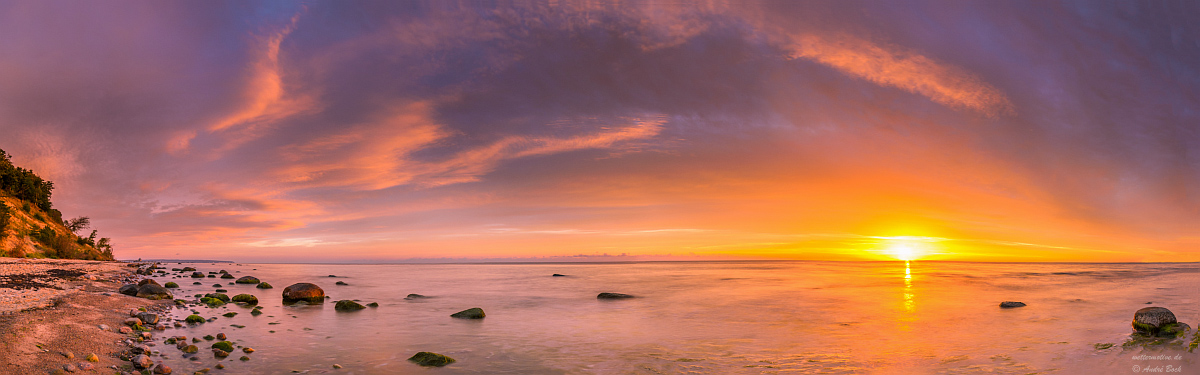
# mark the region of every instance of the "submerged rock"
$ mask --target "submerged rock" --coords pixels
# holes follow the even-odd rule
[[[310,283],[297,283],[285,288],[282,294],[284,303],[293,303],[303,301],[314,304],[323,303],[325,295],[323,290],[317,285]]]
[[[256,288],[263,289],[270,289],[274,287],[270,284],[266,282],[262,282],[257,285]]]
[[[204,323],[205,319],[198,315],[193,314],[185,318],[186,323]]]
[[[256,296],[248,294],[239,294],[233,297],[232,298],[232,302],[245,303],[249,305],[258,305],[258,300]]]
[[[366,307],[352,300],[341,300],[336,302],[335,307],[335,311],[356,311],[364,309]]]
[[[205,276],[203,273],[199,272],[193,272],[191,275],[192,278],[204,278]]]
[[[169,299],[173,299],[173,297],[169,290],[157,284],[148,284],[140,287],[136,295],[138,297],[154,300]]]
[[[409,294],[403,299],[408,300],[431,298],[426,296],[418,294]]]
[[[348,285],[348,284],[342,281],[338,281],[334,284],[337,285]]]
[[[189,271],[196,271],[196,268],[192,267],[185,267],[180,270],[186,272]]]
[[[1138,310],[1135,314],[1132,324],[1133,329],[1138,333],[1143,335],[1152,336],[1159,335],[1161,331],[1169,325],[1177,323],[1176,316],[1168,309],[1160,307],[1146,307]]]
[[[138,291],[138,286],[134,284],[127,284],[120,287],[118,291],[119,293],[132,296],[136,296]]]
[[[377,302],[372,302],[367,304],[368,307],[376,308],[380,306],[379,305]]]
[[[233,352],[233,346],[231,342],[225,341],[218,341],[210,346],[215,349],[219,349],[228,352]]]
[[[471,308],[466,310],[464,310],[453,314],[450,316],[454,318],[467,319],[483,319],[486,315],[481,308]]]
[[[220,300],[223,302],[227,303],[231,300],[229,296],[223,293],[209,293],[204,295],[204,297],[211,298],[215,298]]]
[[[558,274],[556,273],[551,275],[554,277],[564,277],[567,275],[562,274]]]
[[[421,366],[434,366],[441,367],[456,362],[454,359],[444,355],[430,352],[420,352],[407,359]]]
[[[1026,306],[1026,304],[1022,302],[1009,301],[1005,301],[1000,303],[999,307],[1004,308],[1013,308],[1022,307]]]
[[[221,277],[223,279],[233,279],[236,278],[232,275],[228,273],[223,273]]]
[[[605,292],[598,294],[597,299],[622,299],[635,298],[635,296],[626,294],[618,293]]]
[[[177,283],[173,282],[168,282],[163,286],[166,288],[178,288],[179,286]]]
[[[244,276],[240,278],[238,278],[235,282],[235,283],[240,284],[259,284],[260,280],[252,276]]]

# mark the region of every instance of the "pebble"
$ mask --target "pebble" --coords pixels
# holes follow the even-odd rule
[[[72,364],[67,364],[63,366],[63,369],[68,372],[76,372],[77,370],[76,366]]]
[[[136,368],[143,369],[147,369],[151,368],[154,364],[152,359],[148,356],[144,354],[140,354],[133,358],[132,362]]]
[[[95,367],[92,363],[82,362],[77,367],[82,371],[91,371],[95,369]]]
[[[86,360],[90,362],[98,362],[99,360],[98,356],[96,354],[92,353],[86,356]]]
[[[132,333],[132,328],[131,328],[127,326],[124,326],[119,328],[119,332],[123,334],[128,334]]]

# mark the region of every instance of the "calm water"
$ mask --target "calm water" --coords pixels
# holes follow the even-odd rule
[[[1133,366],[1183,368],[1182,373],[1200,373],[1199,354],[1165,350],[1181,359],[1150,360],[1133,358],[1142,350],[1123,350],[1120,345],[1128,337],[1133,311],[1146,306],[1165,306],[1192,327],[1200,323],[1200,264],[1009,264],[914,262],[907,269],[904,262],[667,262],[616,264],[363,265],[187,264],[204,272],[224,269],[238,276],[253,275],[276,286],[266,291],[245,285],[224,286],[230,296],[245,292],[257,295],[266,313],[254,318],[245,307],[193,308],[207,318],[235,310],[239,315],[192,327],[168,330],[156,340],[176,373],[187,373],[219,363],[203,345],[198,361],[186,360],[173,346],[160,344],[167,335],[201,336],[225,332],[233,342],[256,349],[247,363],[237,360],[241,352],[221,361],[230,373],[428,374],[807,374],[895,373],[906,374],[1020,374],[1133,373]],[[332,305],[284,307],[281,303],[282,288],[297,282],[316,283],[335,299],[356,299],[382,306],[351,313],[337,313]],[[420,350],[450,355],[459,362],[443,368],[421,368],[405,360]],[[206,278],[192,286],[193,278],[157,278],[160,282],[177,281],[182,287],[177,297],[214,291],[212,285],[233,280]],[[482,307],[488,316],[481,320],[456,320],[448,315],[470,307]],[[631,300],[596,300],[599,292],[619,292],[640,296]],[[999,301],[1025,301],[1027,308],[999,309]],[[409,292],[432,296],[424,300],[403,300]],[[1096,350],[1095,343],[1116,343],[1114,349]],[[177,309],[176,319],[191,312]]]

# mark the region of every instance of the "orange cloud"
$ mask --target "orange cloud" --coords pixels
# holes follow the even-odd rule
[[[871,81],[877,84],[895,87],[930,98],[934,101],[948,106],[973,110],[992,116],[1013,113],[1013,106],[1004,93],[975,76],[957,67],[939,62],[912,51],[893,46],[879,45],[866,40],[844,35],[832,38],[826,38],[808,34],[792,36],[793,57],[806,59],[830,66],[844,73]]]

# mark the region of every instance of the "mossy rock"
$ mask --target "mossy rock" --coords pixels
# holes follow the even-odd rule
[[[189,271],[196,271],[196,268],[192,267],[185,267],[180,270],[186,272]]]
[[[249,361],[250,359],[250,357],[246,356],[242,356],[238,359],[241,361]]]
[[[165,288],[156,284],[147,284],[138,288],[137,297],[149,299],[151,300],[174,299],[173,295]]]
[[[263,289],[270,289],[274,287],[270,284],[266,282],[262,282],[257,285],[256,288]]]
[[[421,366],[432,366],[441,367],[456,362],[454,359],[444,355],[430,352],[420,352],[407,359]]]
[[[481,319],[487,316],[481,308],[471,308],[455,313],[450,316],[454,318],[467,319]]]
[[[253,316],[257,316],[263,314],[261,311],[262,310],[253,309],[255,310],[251,310],[250,314]]]
[[[186,353],[197,353],[199,348],[195,345],[189,345],[185,347],[185,348],[181,350]]]
[[[231,298],[227,295],[223,293],[209,293],[205,295],[205,297],[214,298],[215,298],[227,303],[231,301]]]
[[[225,317],[230,317],[230,318],[235,316],[239,313],[235,312],[228,312],[222,315]]]
[[[375,308],[379,307],[379,304],[376,302],[372,302],[367,304],[368,307]]]
[[[190,277],[195,278],[204,278],[205,276],[203,273],[199,272],[193,272]]]
[[[259,284],[260,280],[252,276],[244,276],[240,278],[238,278],[235,282],[235,283],[240,284]]]
[[[232,275],[227,273],[225,273],[220,277],[223,279],[235,279],[235,276]]]
[[[198,315],[192,314],[185,318],[186,323],[204,323],[205,319]]]
[[[343,282],[345,281],[338,281],[334,284],[337,285],[341,285],[345,286],[350,284]]]
[[[352,300],[341,300],[335,303],[335,311],[356,311],[364,309],[366,307]]]
[[[211,347],[215,349],[219,349],[228,352],[234,351],[232,343],[225,341],[220,341],[212,344]]]
[[[245,303],[249,305],[258,305],[258,300],[256,296],[249,294],[239,294],[230,299],[234,302]]]
[[[207,305],[211,308],[219,307],[227,303],[217,298],[207,297],[200,298],[200,302]]]
[[[302,301],[312,304],[317,304],[324,303],[325,295],[322,289],[317,285],[310,283],[296,283],[285,288],[282,293],[283,302],[286,304],[291,304]]]
[[[173,282],[168,282],[163,286],[166,288],[178,288],[179,286],[177,283]]]

